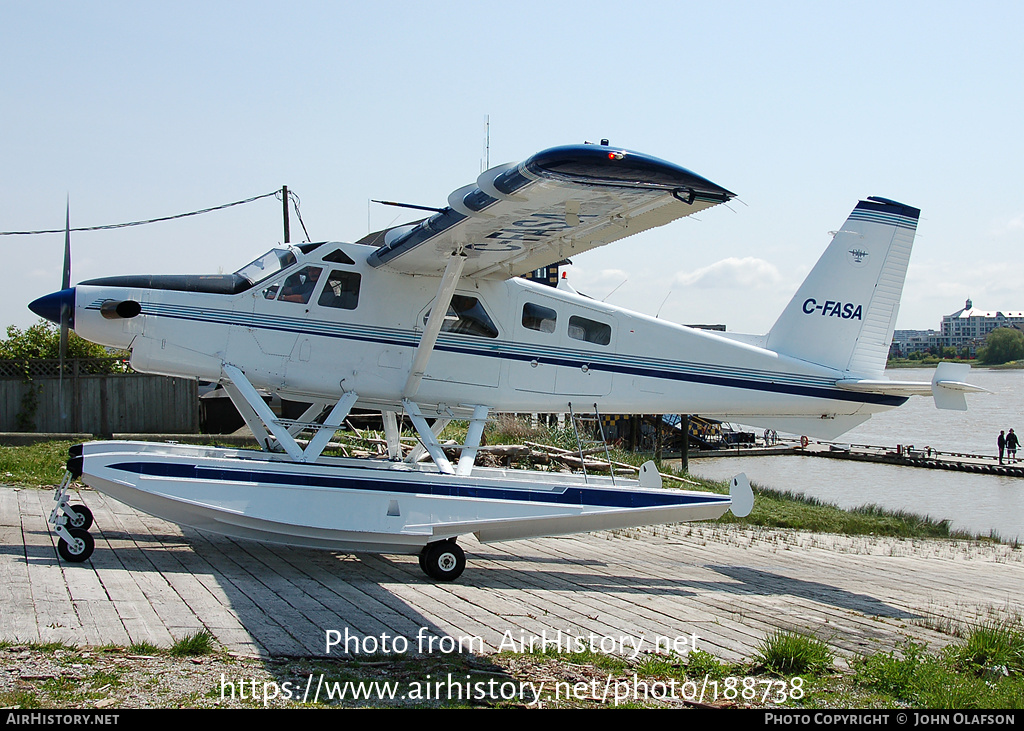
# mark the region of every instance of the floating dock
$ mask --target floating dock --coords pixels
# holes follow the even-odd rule
[[[893,447],[819,441],[795,442],[784,441],[770,446],[744,446],[713,450],[689,451],[689,458],[731,457],[784,455],[807,456],[881,463],[897,465],[1024,478],[1024,459],[1011,462],[1005,458],[1002,465],[996,456],[941,451],[927,447],[923,448],[900,445]]]

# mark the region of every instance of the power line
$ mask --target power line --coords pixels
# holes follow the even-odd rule
[[[293,191],[289,189],[288,192],[288,197],[291,203],[306,237],[307,242],[311,241],[307,230],[301,216],[300,207],[300,200],[297,194]],[[283,194],[282,190],[275,191],[275,197],[280,201]]]
[[[73,228],[69,230],[74,232],[108,230],[142,225],[194,216],[228,208],[253,202],[261,199],[280,195],[280,189],[271,192],[234,202],[185,213],[144,220],[123,223],[89,227]],[[0,236],[13,235],[30,235],[64,233],[66,229],[56,229],[54,230],[22,231],[14,231],[0,232]]]

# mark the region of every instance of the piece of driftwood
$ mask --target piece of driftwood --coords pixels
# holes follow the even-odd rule
[[[527,445],[569,457],[577,453],[553,446],[530,442],[526,442]],[[693,485],[699,485],[700,483],[673,475],[664,473],[658,473],[664,478],[677,482]],[[623,468],[639,473],[639,468],[629,464],[612,460],[612,466]],[[602,467],[598,466],[594,469],[608,469],[607,463],[594,463],[605,465]],[[579,458],[576,456],[576,462],[579,463]],[[591,463],[587,462],[587,466],[590,467]],[[597,451],[604,451],[600,447]],[[586,456],[587,451],[583,452]],[[596,450],[588,450],[592,452]]]

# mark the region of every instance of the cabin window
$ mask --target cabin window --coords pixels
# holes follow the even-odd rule
[[[609,345],[611,338],[611,326],[585,318],[577,316],[573,316],[569,318],[568,333],[570,338],[601,345]]]
[[[550,308],[532,303],[525,303],[522,315],[522,323],[525,328],[545,333],[553,333],[555,330],[557,315],[556,311]]]
[[[350,257],[341,249],[337,249],[322,258],[324,261],[333,263],[351,265],[355,264],[354,260]]]
[[[473,297],[455,294],[452,298],[450,306],[441,326],[443,332],[472,335],[480,337],[497,338],[498,330],[478,300]],[[427,322],[430,312],[425,313],[423,323]]]
[[[283,282],[278,300],[305,304],[308,303],[322,271],[322,267],[314,267],[310,266],[302,269],[288,276]]]
[[[319,306],[351,310],[356,309],[358,303],[361,275],[355,272],[337,270],[333,270],[329,276],[326,284],[318,300]]]

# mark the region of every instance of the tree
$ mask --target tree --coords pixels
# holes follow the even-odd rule
[[[12,360],[57,359],[59,355],[60,332],[56,324],[41,320],[24,331],[13,325],[8,327],[6,340],[0,340],[0,359]],[[103,346],[84,340],[71,330],[68,340],[67,358],[104,358],[112,356]]]
[[[978,349],[977,358],[980,363],[994,365],[1016,360],[1024,359],[1024,333],[1018,330],[1010,328],[997,328],[990,332],[986,338],[984,346]]]

